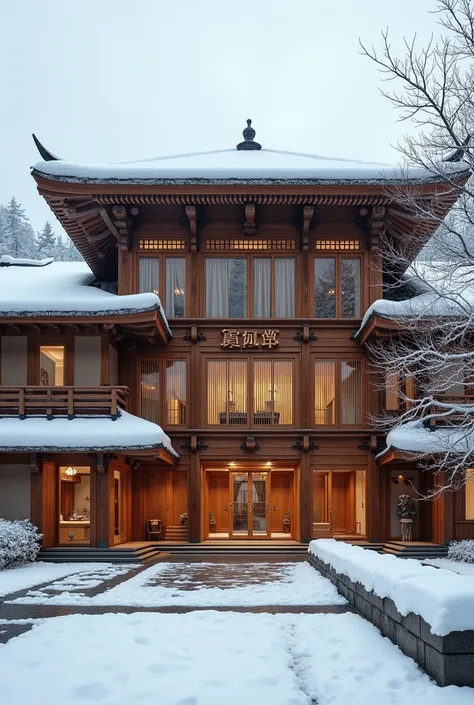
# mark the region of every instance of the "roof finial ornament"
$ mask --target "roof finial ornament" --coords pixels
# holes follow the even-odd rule
[[[247,119],[247,127],[243,131],[244,142],[239,143],[237,146],[237,150],[261,150],[261,145],[253,140],[256,134],[255,129],[251,127],[252,121],[251,119]]]

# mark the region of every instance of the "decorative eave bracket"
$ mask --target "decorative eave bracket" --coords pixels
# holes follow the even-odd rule
[[[199,250],[198,234],[197,215],[197,211],[196,206],[192,205],[186,205],[185,210],[189,225],[190,233],[190,250],[195,252]]]
[[[301,251],[309,251],[309,241],[311,225],[311,222],[314,216],[315,209],[314,206],[304,206],[303,211],[302,231],[301,244]]]
[[[192,325],[190,331],[183,336],[183,340],[190,341],[194,344],[207,340],[206,336],[198,331],[197,325]]]
[[[255,221],[256,207],[255,203],[246,203],[244,207],[245,207],[245,211],[244,232],[246,236],[252,236],[256,234],[257,230],[256,222]]]
[[[192,435],[189,441],[180,446],[182,450],[187,450],[193,454],[208,449],[208,445],[205,445],[202,440],[198,439],[197,435]]]
[[[294,340],[300,342],[307,343],[315,341],[319,338],[315,335],[310,332],[310,327],[308,324],[304,324],[302,329],[303,330],[293,337]]]
[[[304,434],[302,440],[297,440],[296,443],[291,446],[292,449],[300,451],[303,453],[308,453],[315,450],[319,450],[319,446],[315,442],[311,440],[309,434]]]
[[[256,438],[252,436],[248,436],[242,443],[240,447],[243,450],[248,452],[252,452],[256,451],[260,449],[260,445],[257,443]]]

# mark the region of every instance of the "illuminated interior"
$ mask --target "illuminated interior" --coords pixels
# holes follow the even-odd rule
[[[65,347],[58,345],[51,345],[47,346],[40,346],[40,386],[64,386],[64,371]]]

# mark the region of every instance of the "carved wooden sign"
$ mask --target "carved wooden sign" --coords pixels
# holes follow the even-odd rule
[[[247,329],[241,332],[239,329],[223,329],[221,332],[222,338],[220,346],[226,349],[247,349],[252,348],[271,349],[279,345],[278,335],[280,330],[270,329],[266,329],[262,331],[250,330]]]

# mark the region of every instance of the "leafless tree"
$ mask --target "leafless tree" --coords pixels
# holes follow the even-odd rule
[[[467,176],[474,171],[474,86],[474,0],[439,0],[435,9],[438,31],[423,48],[416,38],[405,40],[401,58],[392,48],[388,30],[382,33],[382,44],[379,50],[361,44],[363,53],[377,65],[387,86],[382,92],[412,129],[399,148],[403,165],[423,169],[427,179],[442,185],[435,198],[428,199],[410,182],[408,170],[402,186],[390,185],[391,192],[399,207],[427,226],[418,236],[393,238],[389,223],[383,236],[384,270],[387,297],[395,301],[385,305],[385,316],[396,318],[400,330],[388,340],[370,343],[370,352],[375,365],[387,380],[400,380],[401,407],[396,414],[387,413],[376,420],[377,426],[404,431],[418,449],[418,463],[438,474],[440,480],[433,494],[464,485],[467,468],[474,467],[474,219],[473,180]],[[447,195],[456,201],[447,216],[440,204]],[[417,295],[408,302],[395,302],[408,291]],[[424,239],[428,231],[436,233],[427,246]],[[415,393],[410,380],[415,380]]]

